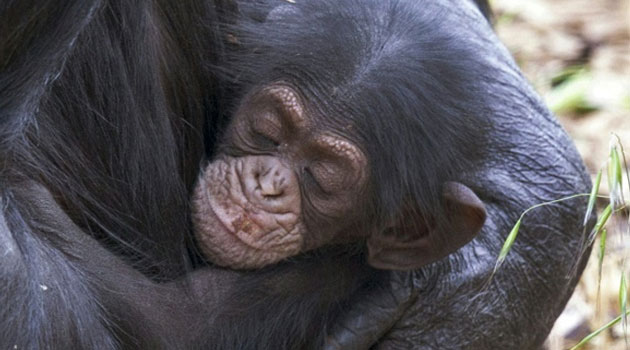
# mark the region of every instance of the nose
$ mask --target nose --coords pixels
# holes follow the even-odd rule
[[[247,197],[263,209],[274,211],[290,211],[300,204],[300,196],[298,180],[295,174],[291,168],[277,157],[267,156],[250,156],[243,159],[243,170],[242,179]]]
[[[283,195],[288,181],[287,179],[290,177],[289,170],[285,167],[275,162],[275,164],[268,164],[268,166],[264,166],[259,175],[258,173],[258,187],[261,195],[265,197],[278,197]]]

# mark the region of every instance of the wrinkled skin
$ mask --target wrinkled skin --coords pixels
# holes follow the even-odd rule
[[[198,239],[209,258],[218,264],[239,268],[256,267],[267,262],[273,263],[299,252],[303,239],[300,233],[303,229],[298,221],[300,205],[299,193],[290,194],[284,193],[287,198],[287,203],[293,206],[275,205],[274,199],[267,200],[266,197],[275,196],[273,192],[284,191],[277,182],[295,182],[293,175],[274,174],[275,171],[286,172],[286,167],[274,159],[267,160],[261,157],[256,159],[246,158],[227,162],[223,160],[215,161],[200,180],[198,195],[195,199],[200,230],[214,233],[210,235],[199,235]],[[256,188],[243,188],[243,192],[239,191],[241,185],[239,177],[244,176],[250,179],[260,176],[262,185]],[[239,256],[234,263],[230,263],[230,256]],[[222,186],[215,186],[222,180],[227,183]],[[281,180],[268,179],[271,177],[281,177]],[[247,198],[245,192],[251,194],[253,198]],[[262,165],[259,163],[277,163]],[[232,187],[237,189],[228,192]],[[259,205],[254,207],[253,201]],[[287,184],[293,187],[297,185]]]

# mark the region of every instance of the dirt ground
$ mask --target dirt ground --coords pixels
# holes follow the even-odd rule
[[[630,74],[630,0],[493,0],[492,5],[496,13],[496,28],[500,37],[513,54],[525,74],[542,96],[575,141],[589,171],[594,176],[606,161],[612,132],[617,134],[625,148],[626,157],[630,163]],[[619,288],[622,271],[629,277],[630,263],[624,260],[630,256],[630,220],[619,215],[609,226],[607,247],[602,272],[601,285],[599,282],[596,249],[570,303],[556,323],[549,340],[550,350],[571,348],[583,337],[619,315]],[[623,329],[620,324],[596,337],[582,349],[630,349],[624,340]],[[603,187],[602,192],[607,195],[607,189]],[[628,345],[630,341],[630,330],[628,331]],[[630,198],[626,187],[626,199]],[[598,299],[598,284],[601,291]]]

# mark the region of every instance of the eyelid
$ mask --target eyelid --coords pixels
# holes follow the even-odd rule
[[[282,118],[277,111],[273,110],[264,110],[259,114],[252,118],[250,118],[252,125],[259,125],[269,127],[275,130],[281,130],[283,127],[283,123]]]
[[[303,172],[307,178],[308,177],[317,187],[320,191],[326,194],[330,193],[323,187],[314,174],[312,170],[309,166],[307,166],[303,168]]]
[[[263,117],[252,120],[250,128],[252,133],[256,136],[263,139],[267,140],[277,145],[281,144],[282,134],[282,126],[278,123],[272,120],[268,117]]]
[[[275,138],[271,137],[266,133],[260,132],[259,130],[253,129],[252,128],[252,133],[257,140],[253,140],[255,141],[267,143],[276,147],[280,145],[280,141],[276,140]]]
[[[281,120],[279,120],[279,116],[275,113],[271,112],[266,112],[268,113],[265,113],[260,117],[256,120],[257,124],[262,124],[262,126],[265,126],[270,128],[278,132],[282,130],[283,126],[283,124]]]

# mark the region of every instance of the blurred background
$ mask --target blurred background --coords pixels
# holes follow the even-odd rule
[[[589,171],[594,176],[607,160],[612,131],[618,135],[625,147],[626,159],[630,162],[630,73],[630,0],[495,0],[490,2],[496,14],[495,24],[498,35],[512,53],[525,74],[575,141]],[[618,215],[608,225],[608,236],[598,299],[598,249],[594,249],[586,270],[569,304],[557,322],[549,339],[549,350],[569,349],[585,336],[619,315],[619,287],[625,257],[629,258],[625,269],[627,278],[630,271],[630,222],[626,216]],[[620,323],[592,340],[584,349],[628,349]],[[602,180],[601,194],[607,194],[606,181]],[[597,204],[601,210],[606,204],[606,200]],[[630,198],[626,184],[626,199]]]

